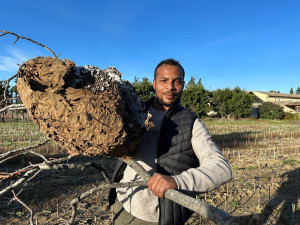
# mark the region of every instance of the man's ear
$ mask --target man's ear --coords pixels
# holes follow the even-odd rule
[[[155,91],[155,77],[153,80],[153,87]]]

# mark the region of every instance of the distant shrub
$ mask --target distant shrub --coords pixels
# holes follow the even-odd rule
[[[285,112],[284,116],[284,120],[300,120],[300,113],[293,113]]]
[[[275,104],[274,104],[270,102],[265,102],[260,106],[259,111],[260,118],[265,119],[283,119],[284,117],[284,111],[282,106]]]
[[[294,114],[293,113],[285,112],[284,116],[284,120],[294,120]]]
[[[294,117],[293,113],[285,112],[284,116],[284,120],[294,120]]]

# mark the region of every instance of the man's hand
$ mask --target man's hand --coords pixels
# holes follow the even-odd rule
[[[163,198],[166,190],[171,188],[172,189],[178,189],[177,184],[174,178],[170,176],[164,175],[157,173],[155,173],[147,182],[149,190],[152,191],[153,194],[161,198]]]

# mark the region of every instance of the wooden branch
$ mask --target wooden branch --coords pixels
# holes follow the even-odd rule
[[[17,74],[16,74],[11,77],[9,79],[0,81],[0,83],[3,82],[4,83],[8,82],[8,83],[13,79],[19,75]],[[1,36],[1,35],[0,34],[0,36]]]
[[[51,140],[49,139],[48,139],[43,142],[36,145],[23,148],[22,148],[11,150],[2,154],[0,154],[0,164],[1,164],[9,159],[7,158],[10,157],[10,158],[16,155],[33,149],[41,146],[45,144]]]
[[[43,155],[39,153],[35,152],[31,150],[30,151],[25,153],[26,154],[30,153],[37,156],[41,158],[47,163],[49,163],[49,160]]]
[[[14,191],[12,191],[12,192],[14,196],[13,200],[17,201],[18,202],[27,209],[30,213],[29,220],[31,225],[34,225],[33,220],[33,213],[31,209],[21,200],[18,198]]]
[[[66,224],[70,225],[73,224],[76,216],[77,206],[78,203],[84,199],[88,197],[94,193],[103,190],[107,190],[111,188],[121,188],[139,186],[147,186],[147,182],[145,181],[136,181],[138,182],[119,183],[107,183],[109,184],[104,183],[100,184],[100,185],[85,192],[78,197],[74,199],[70,202],[70,207],[71,205],[72,211],[71,217],[70,219]]]
[[[30,177],[27,181],[28,182],[36,177],[42,170],[40,169],[36,172],[35,173],[35,174]]]
[[[212,206],[204,202],[191,197],[184,194],[174,189],[168,189],[165,193],[165,197],[191,210],[197,213],[211,221],[219,225],[224,225],[247,224],[260,224],[258,215],[249,215],[238,217],[233,217],[228,213],[218,208]],[[123,161],[134,169],[143,179],[147,181],[151,176],[146,172],[142,166],[135,161],[131,159],[123,159]]]
[[[16,171],[11,173],[1,173],[0,175],[1,181],[25,173],[23,177],[15,182],[4,189],[0,191],[0,196],[8,191],[9,191],[14,188],[15,188],[27,180],[28,181],[34,178],[37,174],[41,172],[41,170],[50,170],[71,169],[78,169],[83,170],[89,167],[94,167],[100,170],[100,171],[104,171],[104,170],[96,161],[91,161],[83,164],[79,163],[61,163],[69,160],[74,156],[69,156],[67,157],[61,158],[53,160],[48,160],[44,157],[42,157],[45,161],[41,163],[37,164],[33,164]],[[104,173],[104,177],[106,180],[108,176]],[[31,174],[35,172],[37,173],[31,176]],[[62,164],[57,164],[60,163]]]
[[[0,81],[5,83],[4,85],[4,89],[3,98],[0,103],[0,107],[2,104],[2,102],[5,102],[5,107],[3,108],[6,108],[8,103],[7,95],[8,93],[8,89],[10,81],[16,77],[17,77],[17,74],[14,75],[8,79],[4,81]],[[0,110],[0,113],[5,111],[7,110]],[[2,120],[4,121],[4,114]]]
[[[6,93],[8,89],[9,84],[11,80],[18,76],[18,74],[17,74],[13,75],[13,76],[6,80],[0,81],[0,83],[6,83],[4,84],[5,86],[5,91],[4,92]]]
[[[20,99],[16,97],[12,97],[10,98],[5,99],[8,101],[11,100],[15,100]],[[0,101],[0,105],[3,103],[1,102],[5,102],[4,99]]]
[[[37,174],[41,172],[41,170],[56,169],[54,168],[59,169],[63,167],[53,165],[53,164],[58,163],[59,163],[70,160],[73,156],[69,156],[67,157],[61,158],[53,160],[49,160],[42,163],[30,165],[12,173],[3,174],[3,172],[1,176],[2,180],[7,179],[14,176],[20,175],[23,173],[25,173],[22,178],[18,179],[15,183],[13,183],[0,191],[0,196],[13,189],[20,185],[26,181],[29,181],[34,178]]]
[[[84,164],[69,164],[65,163],[59,164],[54,164],[63,161],[61,160],[66,161],[70,159],[70,156],[64,158],[60,158],[55,160],[48,160],[43,156],[40,153],[30,152],[37,155],[41,157],[44,161],[44,162],[36,164],[32,164],[14,172],[10,173],[0,173],[0,179],[4,180],[21,174],[36,168],[38,168],[41,170],[49,170],[54,169],[52,170],[69,169],[78,169],[83,170],[89,167],[95,167],[99,169],[100,165],[97,165],[97,167],[95,162],[88,162]],[[14,155],[14,156],[9,158],[11,158],[16,156],[18,155]],[[103,168],[102,168],[99,170],[103,170]],[[27,154],[28,152],[24,153]]]
[[[53,161],[49,161],[47,162],[43,162],[45,163],[38,164],[40,169],[48,170],[52,169],[56,170],[63,169],[74,169],[83,170],[89,167],[93,167],[98,169],[98,170],[102,171],[104,170],[97,161],[91,161],[84,163],[67,163],[57,164],[53,164]]]
[[[220,209],[212,206],[204,202],[183,194],[175,189],[168,189],[165,193],[165,197],[195,212],[217,224],[227,225],[236,224],[260,224],[260,218],[256,215],[250,215],[235,217]],[[94,167],[102,171],[104,171],[102,167],[96,161],[92,161],[85,163],[64,163],[73,157],[72,156],[52,160],[48,160],[44,157],[41,157],[45,162],[28,166],[11,174],[6,174],[10,177],[24,173],[23,177],[18,180],[4,189],[0,191],[0,196],[23,183],[31,180],[39,173],[43,170],[62,169],[66,168],[71,169],[80,169],[82,170],[88,167]],[[133,168],[144,180],[144,181],[125,183],[110,183],[107,176],[105,178],[107,183],[103,183],[96,187],[85,192],[70,202],[70,205],[72,209],[71,217],[67,222],[67,224],[72,224],[76,218],[77,204],[84,199],[90,196],[97,191],[106,190],[110,188],[117,188],[139,186],[147,186],[147,180],[151,177],[140,164],[131,159],[123,159],[123,161]],[[25,151],[25,147],[21,149],[17,149],[0,155],[1,162],[3,162],[6,158],[15,156],[17,154]],[[27,147],[29,149],[35,146]],[[42,143],[38,145],[44,144]]]
[[[32,42],[43,47],[52,53],[55,58],[59,58],[58,57],[51,49],[44,45],[29,38],[18,35],[12,32],[1,30],[0,31],[0,32],[4,33],[0,35],[0,37],[9,34],[16,36],[16,40],[14,41],[13,45],[20,39],[24,39]]]
[[[24,105],[25,104],[11,104],[13,105],[9,105],[1,109],[0,108],[0,113],[8,110],[15,110],[22,109],[26,109]]]
[[[22,178],[18,180],[14,183],[10,185],[4,189],[0,191],[0,196],[6,193],[6,192],[11,190],[15,188],[27,180],[30,176],[30,175],[38,170],[37,168],[30,170],[26,172]]]

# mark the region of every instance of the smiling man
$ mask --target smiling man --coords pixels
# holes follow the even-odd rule
[[[183,68],[178,67],[175,65],[161,64],[163,65],[158,65],[158,66],[155,71],[155,77],[153,81],[153,85],[156,95],[157,100],[154,104],[154,105],[157,109],[158,110],[166,111],[171,107],[169,106],[177,104],[180,100],[182,93],[184,85]]]
[[[163,197],[165,191],[170,188],[179,190],[193,196],[197,194],[212,190],[231,179],[232,173],[228,163],[217,146],[211,139],[211,137],[207,129],[197,116],[180,105],[180,100],[183,91],[185,71],[178,61],[171,59],[167,59],[160,62],[155,69],[153,84],[156,96],[148,100],[146,103],[147,110],[151,113],[155,126],[148,131],[143,138],[141,143],[136,149],[132,157],[152,175],[148,182],[148,187],[136,187],[112,189],[109,198],[114,216],[114,224],[119,225],[123,224],[140,225],[146,224],[183,225],[193,213],[188,209],[183,207]],[[112,180],[114,182],[134,182],[142,179],[136,172],[121,161],[117,163]]]

